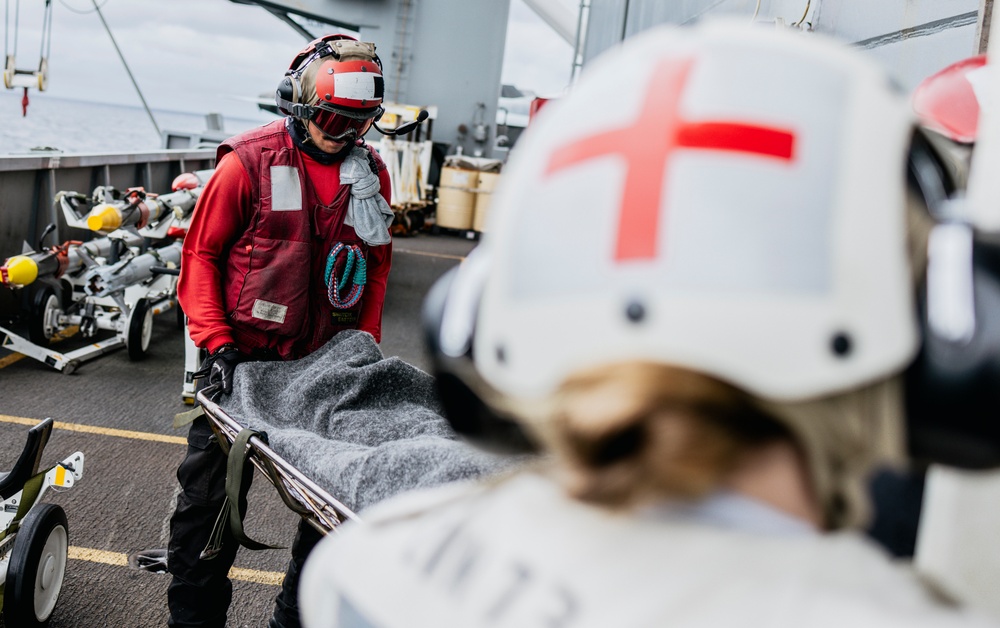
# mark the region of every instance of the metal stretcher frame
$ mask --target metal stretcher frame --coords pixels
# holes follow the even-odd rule
[[[247,457],[275,488],[286,505],[323,534],[333,531],[346,520],[361,521],[358,516],[329,493],[307,477],[255,435],[250,436],[247,446]],[[203,408],[211,426],[227,455],[237,436],[245,427],[227,413],[214,401],[219,391],[217,386],[210,386],[196,393],[196,400]]]

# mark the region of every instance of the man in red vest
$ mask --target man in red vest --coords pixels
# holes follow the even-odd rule
[[[228,139],[218,149],[216,170],[202,193],[184,244],[178,297],[188,317],[191,339],[209,354],[201,375],[231,394],[236,365],[247,360],[295,360],[315,351],[343,329],[360,329],[380,341],[382,311],[391,258],[390,178],[380,157],[361,139],[379,117],[385,87],[375,45],[339,34],[317,39],[297,55],[275,94],[278,107],[287,117]],[[227,576],[239,545],[226,528],[220,549],[208,541],[225,496],[226,460],[204,416],[190,425],[188,452],[177,473],[182,488],[171,522],[167,569],[174,575],[168,594],[171,627],[224,627],[233,589]],[[299,627],[296,593],[299,568],[320,534],[303,522],[292,547],[292,558],[269,626]]]

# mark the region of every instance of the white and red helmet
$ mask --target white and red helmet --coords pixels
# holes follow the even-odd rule
[[[522,138],[497,191],[487,235],[447,287],[439,289],[440,324],[430,333],[440,359],[471,357],[476,376],[503,395],[524,399],[544,397],[576,370],[630,360],[646,360],[689,368],[724,380],[763,398],[784,401],[814,398],[850,389],[904,369],[917,352],[919,339],[906,237],[906,160],[914,126],[910,107],[882,72],[859,53],[822,37],[712,22],[689,29],[661,27],[631,39],[590,66],[568,96],[546,107]]]
[[[360,137],[372,120],[378,120],[383,113],[384,83],[381,64],[372,43],[359,41],[350,35],[332,34],[315,40],[297,54],[276,91],[275,100],[280,112],[306,121],[312,121],[329,135],[338,136],[350,129],[355,129]]]
[[[980,101],[986,98],[988,80],[985,68],[987,61],[986,55],[977,55],[952,64],[922,81],[913,94],[913,107],[922,124],[956,142],[967,144],[975,143],[978,131],[980,110]]]

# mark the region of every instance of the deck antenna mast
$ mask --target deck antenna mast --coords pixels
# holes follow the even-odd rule
[[[163,135],[141,91],[104,17],[96,0],[92,0],[94,9],[101,21],[132,83],[135,88],[145,110],[158,134]]]
[[[16,0],[15,5],[13,36],[13,48],[9,46],[11,30],[10,25],[10,0],[5,1],[5,65],[3,73],[4,86],[8,89],[23,88],[22,107],[22,115],[26,116],[27,108],[29,103],[28,88],[36,88],[40,91],[44,91],[47,85],[48,58],[51,46],[51,29],[52,25],[51,8],[51,0],[46,0],[41,31],[41,41],[40,62],[37,70],[25,70],[16,68],[16,58],[18,42],[19,24],[19,12],[20,0]]]

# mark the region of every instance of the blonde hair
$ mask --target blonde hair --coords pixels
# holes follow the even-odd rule
[[[698,498],[716,489],[750,449],[779,440],[794,442],[786,428],[757,410],[749,396],[724,382],[691,371],[653,363],[629,362],[578,373],[565,382],[550,401],[549,420],[538,423],[539,436],[556,457],[558,473],[570,494],[582,500],[609,506],[626,506],[657,497]]]
[[[900,376],[891,376],[862,387],[799,403],[762,400],[717,379],[685,369],[650,362],[626,362],[584,371],[571,376],[527,422],[532,432],[555,457],[552,469],[571,496],[585,501],[609,507],[625,507],[664,497],[696,499],[722,487],[745,456],[777,442],[790,443],[801,456],[810,490],[816,500],[824,529],[864,526],[870,514],[867,485],[871,472],[878,466],[903,464],[904,448],[902,389]]]

